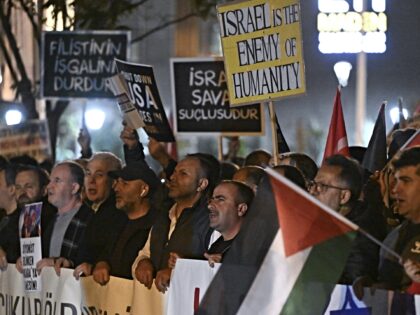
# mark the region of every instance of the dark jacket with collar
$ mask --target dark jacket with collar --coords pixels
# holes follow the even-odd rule
[[[168,236],[170,225],[169,210],[162,211],[157,221],[152,230],[150,247],[151,253],[151,259],[156,271],[166,268],[168,261],[170,252],[175,252],[185,258],[194,258],[202,259],[204,253],[207,249],[206,238],[209,228],[209,218],[207,204],[205,198],[201,198],[193,207],[184,209],[178,219],[174,231],[168,241]]]
[[[124,212],[116,208],[115,203],[115,194],[112,192],[108,198],[100,205],[89,224],[86,230],[86,234],[78,252],[78,256],[75,262],[76,265],[85,262],[93,264],[97,262],[99,258],[107,255],[112,248],[112,246],[118,237],[120,231],[128,219]]]
[[[105,256],[97,258],[100,260],[104,260],[110,265],[111,269],[110,275],[130,279],[132,279],[131,267],[139,252],[143,248],[147,241],[150,231],[156,220],[157,215],[157,211],[152,207],[145,216],[132,220],[127,219],[124,225],[121,226],[118,232],[118,236],[109,246],[112,250],[108,252]]]
[[[63,257],[75,262],[77,258],[78,252],[80,245],[83,240],[87,227],[94,214],[93,210],[86,204],[83,202],[81,206],[72,219],[69,225],[66,230],[61,248],[60,257]],[[49,251],[51,239],[56,218],[49,224],[45,233],[44,238],[42,242],[43,258],[50,257]]]

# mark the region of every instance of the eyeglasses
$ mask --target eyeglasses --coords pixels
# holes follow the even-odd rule
[[[320,193],[325,193],[329,188],[341,190],[348,190],[348,188],[339,187],[331,185],[330,185],[313,180],[309,182],[308,186],[308,190],[315,190]]]

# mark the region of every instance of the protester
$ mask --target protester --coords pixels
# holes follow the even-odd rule
[[[300,170],[297,168],[293,166],[289,165],[278,165],[273,167],[273,171],[274,170],[281,175],[285,177],[303,189],[306,190],[306,184],[305,179]]]
[[[0,208],[4,209],[6,214],[2,219],[0,223],[0,270],[6,270],[8,263],[15,263],[20,254],[19,241],[19,218],[20,212],[17,206],[16,197],[15,181],[16,171],[16,167],[11,164],[2,163],[0,171]]]
[[[236,236],[240,231],[244,216],[245,216],[250,206],[254,196],[253,190],[248,186],[240,182],[234,181],[223,181],[213,190],[213,195],[209,200],[208,207],[209,211],[210,227],[222,234],[211,246],[204,255],[208,260],[211,266],[222,261],[224,255],[229,249]]]
[[[78,251],[84,235],[86,228],[93,216],[93,211],[85,204],[81,201],[81,191],[83,187],[84,175],[84,171],[78,164],[69,161],[57,164],[53,169],[50,176],[50,182],[47,187],[48,195],[48,201],[57,208],[58,212],[55,220],[47,228],[44,239],[42,241],[43,259],[38,262],[36,266],[39,273],[45,266],[54,266],[59,273],[59,267],[74,267],[74,263],[77,259]]]
[[[301,171],[305,179],[307,185],[314,179],[317,173],[318,168],[315,162],[307,155],[302,153],[294,152],[286,152],[288,153],[283,153],[279,155],[279,165],[289,165],[295,167]]]
[[[97,152],[88,161],[86,168],[86,173],[84,179],[84,184],[87,201],[91,204],[91,208],[96,212],[93,218],[86,230],[86,234],[75,263],[78,264],[74,272],[76,279],[80,274],[91,275],[91,267],[99,258],[104,256],[110,245],[117,239],[120,228],[125,224],[127,217],[124,213],[116,208],[115,203],[116,203],[114,191],[112,189],[113,179],[109,176],[109,172],[121,170],[122,166],[121,160],[111,152]]]
[[[49,182],[49,174],[38,166],[24,165],[20,165],[16,171],[15,188],[16,186],[16,197],[18,206],[22,211],[26,204],[38,202],[42,202],[41,219],[41,236],[45,233],[46,228],[55,217],[57,209],[48,202],[47,195],[47,186]]]
[[[244,162],[244,166],[258,166],[264,168],[268,166],[269,166],[271,158],[272,157],[270,153],[265,150],[259,149],[261,150],[256,150],[252,152],[247,155]]]
[[[169,195],[175,202],[168,212],[164,210],[152,229],[150,239],[150,246],[146,246],[140,253],[133,266],[135,270],[135,278],[150,289],[155,273],[156,277],[155,283],[158,290],[162,292],[166,291],[169,285],[171,269],[167,266],[170,252],[176,253],[179,257],[192,258],[202,258],[204,253],[207,248],[205,240],[209,229],[208,211],[206,205],[209,186],[213,185],[211,173],[211,166],[207,160],[196,155],[189,155],[177,164],[169,182]]]
[[[221,162],[220,165],[221,169],[220,178],[222,180],[230,180],[232,179],[235,172],[239,170],[239,166],[231,162]]]
[[[108,245],[112,250],[107,253],[97,262],[93,271],[93,277],[95,281],[102,285],[106,284],[109,280],[110,275],[125,278],[132,279],[131,272],[131,267],[138,253],[143,247],[147,241],[150,230],[154,223],[158,211],[152,207],[152,197],[155,190],[160,186],[160,182],[152,170],[143,162],[136,162],[128,165],[120,171],[112,171],[109,175],[116,180],[114,184],[114,190],[116,194],[116,206],[119,210],[124,212],[128,218],[122,228],[113,227],[119,230],[118,236],[116,240]]]
[[[265,173],[263,168],[258,166],[245,166],[236,171],[232,179],[246,184],[247,185],[256,193],[258,186],[260,183]]]
[[[358,200],[361,192],[362,182],[362,171],[357,161],[340,155],[333,155],[326,159],[317,174],[314,180],[309,186],[309,190],[312,195],[320,201],[358,225],[367,232],[375,236],[378,229],[377,225],[385,225],[384,221],[378,221],[378,218],[368,212],[366,204]],[[343,284],[352,284],[358,277],[368,277],[375,280],[377,274],[377,267],[379,251],[379,246],[358,232],[354,242],[345,267],[339,282]]]
[[[403,261],[409,259],[416,262],[420,261],[418,247],[416,243],[420,242],[420,147],[414,147],[403,151],[400,157],[393,162],[393,166],[395,170],[395,185],[393,188],[393,192],[396,202],[396,208],[399,214],[403,216],[406,220],[389,234],[384,241],[384,244],[401,256]],[[411,281],[408,276],[404,273],[404,269],[397,257],[382,249],[380,257],[379,272],[378,279],[382,286],[388,289],[401,290],[406,288],[410,285]]]

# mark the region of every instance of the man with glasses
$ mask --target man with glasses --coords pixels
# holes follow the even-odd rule
[[[379,218],[368,208],[366,204],[359,200],[362,187],[362,172],[358,162],[340,155],[335,155],[326,159],[324,163],[318,171],[316,176],[309,186],[309,192],[317,199],[321,202],[350,220],[372,235],[376,236],[378,222],[384,222],[383,218]],[[374,243],[361,234],[358,234],[354,243],[342,275],[339,282],[345,284],[351,284],[359,277],[370,277],[372,280],[376,278],[379,251],[379,247]],[[375,226],[371,225],[374,221]]]

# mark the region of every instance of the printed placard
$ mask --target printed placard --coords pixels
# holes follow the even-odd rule
[[[41,93],[43,97],[50,98],[114,98],[106,83],[107,78],[117,73],[114,62],[114,58],[126,60],[129,54],[128,45],[130,41],[130,32],[126,31],[69,31],[61,32],[44,32],[42,35],[42,62]]]
[[[254,104],[246,106],[238,106],[234,108],[230,108],[229,95],[226,80],[223,59],[219,58],[175,58],[171,60],[172,88],[176,118],[176,129],[178,133],[186,133],[190,132],[199,133],[221,133],[224,135],[262,135],[264,132],[264,114],[261,104]]]
[[[37,262],[42,259],[41,238],[41,218],[42,202],[26,204],[21,215],[19,227],[20,235],[21,259],[22,263],[24,284],[25,291],[31,292],[33,291],[41,291],[41,279],[37,272],[36,267]]]
[[[119,60],[115,60],[119,72],[123,77],[126,82],[128,87],[130,100],[136,107],[144,124],[145,124],[144,129],[149,136],[161,142],[174,142],[175,140],[166,115],[158,90],[152,66],[139,64],[129,63]]]

